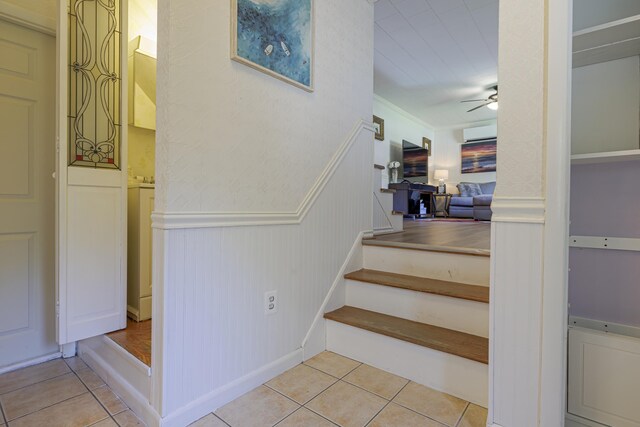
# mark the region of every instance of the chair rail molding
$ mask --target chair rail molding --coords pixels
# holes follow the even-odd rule
[[[541,197],[514,197],[494,196],[491,207],[493,213],[492,222],[503,222],[532,223],[543,224],[545,221],[545,199]]]
[[[152,228],[163,229],[186,229],[274,225],[281,225],[300,224],[316,201],[331,178],[339,167],[348,152],[363,131],[374,133],[375,129],[373,123],[367,120],[360,119],[354,126],[344,142],[340,145],[332,158],[317,179],[295,212],[153,212],[152,217]]]
[[[41,32],[52,36],[56,36],[56,18],[45,16],[7,2],[3,0],[0,0],[0,18],[4,19],[10,22]]]

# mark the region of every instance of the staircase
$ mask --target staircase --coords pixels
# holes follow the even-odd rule
[[[364,239],[363,244],[363,268],[345,275],[346,305],[326,314],[327,349],[404,377],[419,383],[486,407],[488,396],[489,276],[489,251],[472,251],[415,247],[409,250],[405,245]]]

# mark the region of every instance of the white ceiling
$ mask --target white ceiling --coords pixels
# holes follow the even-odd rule
[[[375,29],[374,92],[436,128],[496,118],[496,112],[483,107],[470,114],[465,111],[479,104],[469,103],[461,104],[460,100],[483,98],[493,93],[485,89],[497,82],[498,34],[498,0],[378,0],[375,6]]]

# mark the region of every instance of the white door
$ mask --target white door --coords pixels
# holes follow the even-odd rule
[[[58,351],[55,335],[54,215],[54,181],[52,177],[55,167],[55,41],[53,37],[0,20],[0,367],[31,359]]]
[[[58,308],[58,342],[62,345],[126,327],[126,183],[126,123],[121,120],[126,116],[126,20],[121,21],[120,1],[106,2],[72,0],[60,2],[58,44],[58,85],[60,93],[58,100],[58,130],[59,140],[57,192]]]

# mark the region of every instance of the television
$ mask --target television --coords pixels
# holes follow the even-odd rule
[[[419,177],[426,178],[428,174],[428,150],[407,141],[403,140],[402,146],[403,152],[403,174],[404,178],[415,178]]]

